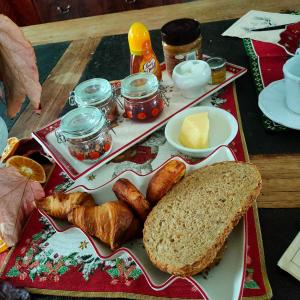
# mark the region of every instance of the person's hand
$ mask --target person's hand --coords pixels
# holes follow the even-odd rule
[[[14,117],[20,110],[26,95],[28,96],[33,107],[36,112],[40,111],[41,86],[39,82],[39,76],[36,64],[36,60],[34,51],[30,43],[26,40],[22,31],[16,24],[7,17],[0,14],[0,78],[3,82],[6,89],[5,95],[7,104],[7,115],[10,117]]]

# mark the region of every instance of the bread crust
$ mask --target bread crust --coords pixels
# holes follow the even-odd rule
[[[145,198],[141,192],[127,179],[123,178],[119,178],[114,184],[112,188],[113,191],[118,199],[119,200],[124,202],[128,204],[142,221],[144,222],[151,209],[151,207],[149,203]]]
[[[177,183],[182,179],[185,174],[186,168],[185,164],[177,160],[172,160],[167,163],[160,169],[157,171],[151,179],[148,185],[146,197],[149,202],[154,205]]]
[[[244,206],[241,207],[234,217],[230,220],[228,224],[214,242],[212,246],[206,250],[206,256],[200,256],[195,260],[193,264],[182,266],[184,267],[178,268],[171,264],[164,263],[150,251],[149,251],[146,239],[151,227],[151,224],[156,217],[155,213],[155,209],[151,212],[146,220],[144,227],[143,234],[143,240],[146,252],[153,264],[162,271],[175,275],[182,276],[191,276],[196,274],[202,271],[212,264],[217,256],[218,253],[223,246],[226,240],[233,229],[237,225],[239,221],[251,206],[259,195],[262,187],[262,182],[261,177],[258,170],[256,166],[250,163],[236,162],[222,162],[201,168],[203,169],[218,165],[223,165],[227,163],[248,164],[252,166],[256,171],[259,175],[256,186],[251,192],[244,203]],[[159,202],[163,204],[164,198]],[[190,173],[198,172],[196,170]]]

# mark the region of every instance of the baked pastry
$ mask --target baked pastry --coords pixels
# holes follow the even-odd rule
[[[119,178],[114,184],[112,188],[113,191],[118,199],[128,204],[142,221],[146,221],[145,220],[151,209],[151,207],[149,203],[145,198],[141,192],[127,179],[123,178]]]
[[[49,196],[36,201],[37,207],[43,210],[51,216],[62,219],[66,219],[69,212],[73,209],[80,206],[96,206],[93,198],[90,194],[83,192],[74,192],[69,194],[61,193],[55,193]]]
[[[119,201],[114,201],[110,202],[107,202],[101,205],[92,207],[83,207],[85,206],[77,207],[68,214],[68,221],[77,226],[87,233],[98,238],[109,246],[113,250],[117,249],[122,243],[131,239],[137,235],[139,228],[139,223],[131,211],[126,204]]]
[[[183,178],[185,174],[186,168],[185,164],[177,160],[171,160],[155,173],[148,185],[146,199],[153,205],[157,203],[173,186]]]
[[[261,176],[255,165],[249,163],[235,162],[222,162],[193,171],[181,181],[167,194],[161,199],[148,216],[144,225],[143,238],[145,249],[152,263],[161,270],[178,276],[190,276],[200,272],[212,264],[231,231],[259,195],[262,183]]]

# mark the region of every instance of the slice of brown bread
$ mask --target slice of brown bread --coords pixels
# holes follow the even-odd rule
[[[180,182],[165,196],[161,199],[148,216],[144,225],[143,238],[145,249],[152,263],[161,270],[175,275],[184,276],[194,275],[202,271],[213,262],[231,231],[259,195],[262,183],[260,174],[255,165],[249,163],[235,162],[222,162],[193,171]]]

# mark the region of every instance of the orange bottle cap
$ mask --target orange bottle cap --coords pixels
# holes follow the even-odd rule
[[[143,50],[143,46],[146,41],[150,41],[150,37],[149,33],[147,29],[142,23],[136,22],[131,25],[131,26],[128,33],[128,39],[130,51],[133,54],[138,55],[142,55]]]

